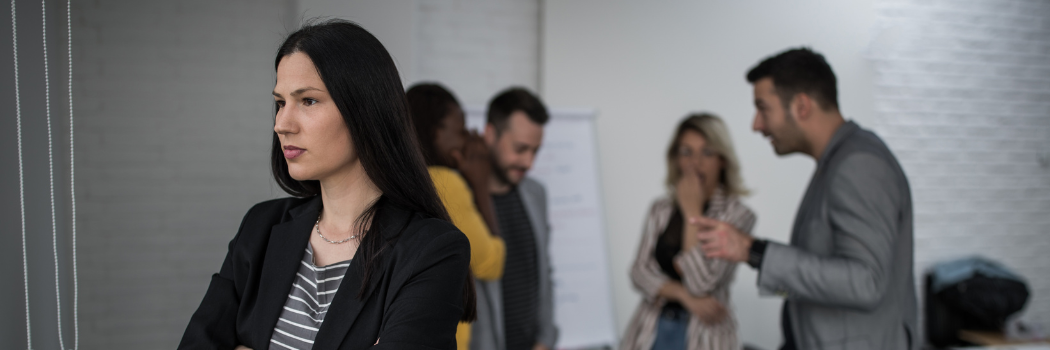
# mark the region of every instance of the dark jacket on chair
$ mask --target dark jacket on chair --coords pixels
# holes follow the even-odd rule
[[[470,255],[468,239],[450,223],[405,210],[382,200],[372,225],[390,244],[375,262],[380,266],[365,290],[364,297],[359,299],[365,268],[363,259],[353,259],[315,339],[313,349],[456,349],[456,326],[464,310],[463,288],[467,278]],[[178,349],[231,349],[240,344],[257,350],[268,348],[274,328],[288,295],[322,205],[319,196],[311,198],[288,198],[268,201],[256,205],[245,215],[238,232],[229,245],[229,250],[219,273],[215,274],[200,306],[191,318]]]

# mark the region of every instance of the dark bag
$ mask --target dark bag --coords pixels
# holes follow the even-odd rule
[[[924,285],[926,301],[926,321],[927,335],[932,345],[942,347],[967,344],[957,338],[960,329],[972,330],[1001,331],[1010,316],[1023,309],[1029,296],[1029,290],[1023,279],[1000,265],[981,258],[973,258],[940,264],[927,274]]]
[[[964,329],[996,331],[1001,331],[1004,327],[1008,317],[1021,310],[1026,303],[1029,296],[1028,289],[1024,282],[998,277],[989,277],[979,273],[938,293],[938,297],[950,308],[958,313],[961,318]]]

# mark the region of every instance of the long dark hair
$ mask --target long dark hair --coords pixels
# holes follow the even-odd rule
[[[358,298],[362,300],[370,279],[380,274],[379,267],[380,257],[393,242],[383,239],[378,221],[371,220],[384,202],[440,219],[450,221],[449,216],[434,187],[415,139],[406,98],[396,67],[390,55],[376,38],[357,24],[343,20],[329,20],[316,24],[308,24],[290,35],[279,48],[275,61],[275,71],[283,58],[299,51],[310,57],[349,130],[353,146],[367,175],[383,195],[357,218],[358,226],[372,221],[369,231],[362,239],[356,259],[364,260],[365,272]],[[289,194],[298,197],[307,197],[320,194],[320,184],[317,180],[299,181],[291,178],[276,131],[273,135],[271,158],[272,173],[278,185]],[[476,316],[475,293],[472,278],[468,275],[464,291],[464,320],[473,320]]]
[[[406,93],[410,110],[418,139],[427,165],[437,165],[448,166],[443,160],[434,144],[436,132],[450,112],[455,107],[461,108],[460,103],[449,90],[437,83],[422,83],[412,86]]]

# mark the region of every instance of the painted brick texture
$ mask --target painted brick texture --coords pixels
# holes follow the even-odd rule
[[[876,129],[898,156],[911,181],[915,206],[916,278],[937,262],[978,254],[998,261],[1027,277],[1032,294],[1022,318],[1050,326],[1050,224],[1050,77],[1050,2],[1014,0],[929,1],[883,0],[875,5],[881,32],[870,49],[876,73],[876,107],[880,117]]]
[[[77,152],[81,346],[87,349],[168,349],[176,347],[191,313],[197,308],[213,273],[217,271],[241,219],[253,203],[283,194],[270,184],[268,161],[272,112],[273,55],[284,31],[286,1],[178,1],[156,2],[109,0],[74,3],[74,92]]]
[[[483,105],[499,91],[512,85],[524,86],[535,91],[538,87],[540,47],[539,39],[540,27],[540,3],[535,0],[526,1],[504,0],[494,1],[472,0],[419,0],[416,18],[415,81],[438,81],[449,87],[465,105]]]

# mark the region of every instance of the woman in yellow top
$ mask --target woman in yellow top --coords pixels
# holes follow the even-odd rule
[[[466,130],[464,113],[458,101],[448,90],[437,84],[426,83],[413,86],[406,92],[418,140],[437,191],[453,222],[468,238],[471,250],[470,268],[476,279],[495,280],[502,276],[506,252],[504,242],[498,235],[498,226],[488,187],[489,178],[492,166],[488,148],[481,137]],[[460,322],[456,336],[458,350],[469,349],[470,324]]]

